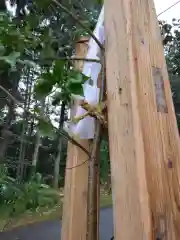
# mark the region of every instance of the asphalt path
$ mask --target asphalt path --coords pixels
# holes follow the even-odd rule
[[[61,222],[59,221],[48,221],[44,222],[33,224],[28,225],[23,227],[19,227],[10,231],[0,233],[0,240],[60,240]],[[100,215],[100,240],[110,240],[113,234],[113,224],[112,209],[110,208],[105,208],[101,210]]]

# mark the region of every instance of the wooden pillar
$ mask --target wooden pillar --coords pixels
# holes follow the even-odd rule
[[[137,75],[137,81],[139,96],[140,114],[144,139],[145,153],[147,157],[146,161],[148,188],[150,195],[151,208],[154,232],[154,238],[160,236],[164,235],[164,239],[171,240],[180,239],[180,213],[179,209],[180,201],[180,146],[179,135],[175,115],[172,99],[172,97],[164,54],[163,46],[155,10],[153,0],[149,0],[143,1],[137,0],[132,3],[132,7],[134,37],[134,57],[138,60],[136,61]]]
[[[64,199],[63,213],[62,228],[62,240],[76,240],[74,239],[82,240],[86,240],[87,228],[87,221],[88,183],[88,167],[89,167],[87,154],[73,144],[69,143],[68,146],[67,164],[65,184]],[[99,225],[100,191],[99,166],[100,145],[97,151],[96,155],[97,163],[95,167],[95,180],[94,178],[95,187],[94,201],[93,218],[94,240],[99,240]],[[76,57],[85,58],[88,50],[88,46],[89,38],[82,37],[76,45]],[[83,147],[90,151],[90,146],[93,141],[86,140],[78,141]],[[75,61],[75,68],[82,70],[84,62],[82,61]],[[77,101],[72,108],[71,112],[71,116],[73,116],[78,103]],[[100,78],[99,76],[98,85],[100,88]]]
[[[180,202],[180,149],[178,132],[172,100],[172,96],[167,71],[160,32],[154,7],[153,0],[105,0],[105,20],[107,81],[109,135],[111,166],[115,233],[115,239],[118,240],[124,239],[129,240],[136,239],[141,240],[148,239],[158,240],[156,239],[176,240],[180,239],[180,214],[179,210]]]
[[[87,202],[88,180],[88,162],[88,158],[87,154],[83,152],[80,148],[70,143],[69,142],[68,147],[67,164],[65,184],[64,199],[63,213],[62,226],[62,231],[61,240],[86,240],[87,220]],[[76,44],[76,56],[79,57],[85,58],[87,53],[88,47],[88,38],[83,38]],[[89,140],[80,140],[79,143],[84,147],[89,150]],[[82,70],[83,65],[83,61],[78,61],[74,64],[76,68]]]
[[[111,175],[113,202],[114,228],[114,235],[116,240],[126,239],[125,240],[139,239],[137,240],[151,239],[149,234],[150,224],[149,202],[147,188],[145,172],[145,160],[142,134],[137,106],[138,97],[135,82],[136,77],[135,72],[132,53],[132,26],[130,11],[130,0],[105,0],[105,24],[106,72],[107,91],[108,107],[108,127],[111,167]]]

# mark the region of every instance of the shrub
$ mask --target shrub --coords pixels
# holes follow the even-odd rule
[[[31,178],[28,182],[20,183],[16,179],[12,178],[8,175],[8,171],[6,166],[1,166],[0,169],[0,212],[1,216],[6,215],[13,217],[14,215],[18,215],[23,213],[28,210],[35,210],[40,207],[53,206],[59,202],[60,197],[58,192],[47,185],[43,183],[43,180],[41,174],[37,173],[31,177]]]

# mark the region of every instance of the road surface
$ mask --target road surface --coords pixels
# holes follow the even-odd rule
[[[10,231],[6,232],[0,233],[0,240],[60,240],[60,221],[45,221],[47,222],[38,223],[29,225],[24,227],[20,227]],[[106,208],[101,210],[100,217],[100,240],[110,240],[113,234],[113,226],[112,209],[110,208]]]

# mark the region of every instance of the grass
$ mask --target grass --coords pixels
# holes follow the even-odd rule
[[[112,206],[112,195],[106,194],[104,195],[102,195],[100,201],[101,208],[110,207]]]
[[[60,204],[50,209],[48,208],[41,208],[36,210],[36,212],[32,212],[28,211],[18,217],[10,219],[7,218],[2,220],[0,216],[0,231],[5,230],[9,230],[16,227],[23,226],[33,223],[45,221],[50,220],[60,220],[62,216],[62,204]],[[112,197],[111,195],[103,194],[101,196],[100,202],[101,208],[110,207],[112,204]]]

